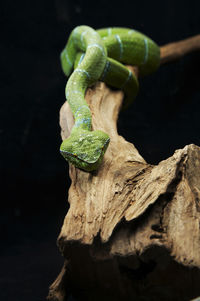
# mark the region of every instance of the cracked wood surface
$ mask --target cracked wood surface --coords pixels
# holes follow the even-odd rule
[[[74,240],[84,244],[92,244],[95,237],[99,234],[102,242],[108,242],[116,226],[124,219],[128,222],[136,220],[150,208],[149,212],[156,211],[157,206],[151,207],[158,199],[163,199],[163,209],[157,221],[151,221],[148,226],[145,221],[145,227],[137,227],[131,234],[129,230],[116,232],[111,242],[110,253],[122,255],[141,253],[148,245],[157,244],[170,248],[175,257],[183,263],[200,265],[199,249],[200,245],[199,239],[200,235],[198,226],[200,218],[197,208],[199,201],[200,181],[196,180],[198,173],[198,167],[200,163],[200,147],[193,145],[189,145],[182,149],[176,151],[172,157],[162,161],[156,166],[149,165],[139,154],[136,148],[122,137],[117,134],[116,123],[123,96],[121,91],[112,91],[102,83],[98,83],[94,89],[89,89],[86,98],[93,114],[93,128],[103,130],[110,135],[111,141],[103,162],[98,171],[91,173],[85,172],[70,166],[70,175],[72,182],[69,192],[69,198],[70,208],[67,214],[58,240],[61,245]],[[61,110],[61,116],[66,116],[66,110],[70,110],[66,102]],[[69,132],[62,131],[63,138],[68,136]],[[63,125],[65,118],[61,122],[61,128],[67,129]],[[153,230],[156,227],[163,230]],[[166,200],[170,194],[170,200]],[[159,221],[162,214],[162,222]],[[182,244],[186,239],[187,243]]]
[[[117,224],[122,220],[130,221],[136,219],[146,211],[149,206],[154,204],[158,200],[160,196],[168,192],[170,185],[176,180],[180,170],[180,166],[183,159],[187,155],[188,149],[196,151],[197,147],[192,145],[188,146],[181,150],[177,150],[174,155],[166,160],[162,161],[156,166],[148,165],[134,146],[117,133],[117,121],[123,99],[123,93],[120,91],[113,91],[107,87],[104,83],[97,83],[93,89],[88,89],[86,99],[90,107],[92,114],[92,124],[94,130],[99,129],[104,131],[109,134],[111,141],[104,157],[103,163],[98,170],[92,173],[85,172],[70,166],[70,176],[72,183],[69,192],[69,198],[70,208],[67,214],[59,237],[59,241],[79,241],[85,244],[92,244],[94,238],[99,232],[102,242],[107,242],[112,234]],[[188,39],[161,47],[161,64],[165,63],[171,60],[183,56],[187,53],[200,49],[200,35]],[[69,135],[74,122],[72,114],[67,102],[65,102],[60,111],[60,122],[62,139],[66,139]],[[195,195],[200,191],[197,184]],[[137,69],[131,71],[138,73]]]

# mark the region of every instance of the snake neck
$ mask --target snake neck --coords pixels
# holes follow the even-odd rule
[[[66,88],[66,97],[70,106],[72,112],[74,117],[75,123],[73,128],[72,131],[76,131],[78,129],[89,130],[90,132],[91,128],[91,124],[92,120],[91,112],[87,103],[84,98],[87,87],[87,82],[84,77],[84,75],[81,76],[81,75],[75,72],[70,76]]]

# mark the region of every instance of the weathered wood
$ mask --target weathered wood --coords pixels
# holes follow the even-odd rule
[[[181,58],[182,57],[189,53],[200,50],[200,35],[195,35],[197,36],[191,37],[189,38],[181,41],[168,44],[160,48],[161,52],[161,64],[163,64],[171,62]]]
[[[111,141],[101,166],[96,172],[88,173],[77,169],[70,165],[69,169],[71,182],[68,199],[70,206],[64,221],[58,240],[58,245],[66,261],[60,275],[50,288],[48,300],[64,301],[71,292],[80,300],[140,300],[188,300],[200,294],[200,179],[200,147],[191,144],[175,152],[173,156],[155,166],[148,164],[140,155],[136,148],[117,133],[117,121],[123,99],[123,93],[119,91],[112,91],[103,83],[97,83],[93,89],[88,89],[86,99],[90,107],[92,114],[93,129],[101,129],[109,134]],[[198,35],[195,46],[188,50],[191,39],[181,42],[171,44],[161,48],[162,64],[184,55],[189,51],[200,48],[200,40]],[[61,134],[63,139],[68,137],[73,124],[73,117],[67,102],[61,107],[60,116]],[[180,47],[177,52],[177,43]]]

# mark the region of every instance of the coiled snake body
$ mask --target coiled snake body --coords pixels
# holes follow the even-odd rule
[[[160,61],[160,51],[158,46],[148,37],[137,31],[125,28],[110,28],[95,30],[87,26],[78,26],[72,32],[64,49],[61,54],[61,63],[63,71],[66,76],[70,76],[66,86],[65,94],[75,119],[75,123],[72,129],[70,136],[61,143],[60,151],[64,158],[77,167],[86,171],[92,171],[98,168],[102,161],[103,156],[108,146],[110,140],[108,135],[102,131],[98,130],[94,131],[91,130],[91,112],[84,98],[85,94],[87,88],[99,80],[103,81],[112,86],[123,90],[125,95],[124,107],[128,106],[134,99],[138,92],[138,81],[135,75],[121,63],[139,66],[139,74],[143,76],[152,73],[159,67]]]

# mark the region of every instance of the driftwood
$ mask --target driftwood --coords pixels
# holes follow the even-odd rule
[[[78,300],[190,300],[200,295],[200,147],[190,144],[176,151],[173,156],[155,166],[146,163],[135,147],[117,133],[117,121],[123,99],[123,92],[110,90],[104,83],[97,83],[93,89],[88,89],[86,97],[93,115],[93,129],[101,129],[110,135],[111,141],[101,166],[96,172],[88,173],[70,166],[69,170],[71,182],[68,199],[70,206],[64,221],[58,240],[58,245],[65,259],[63,269],[50,288],[48,300],[64,301],[74,297]],[[200,50],[200,35],[186,40],[161,47],[161,64],[167,63],[181,57],[194,50]],[[73,125],[73,118],[69,107],[66,102],[60,110],[60,121],[62,138],[67,138]]]

